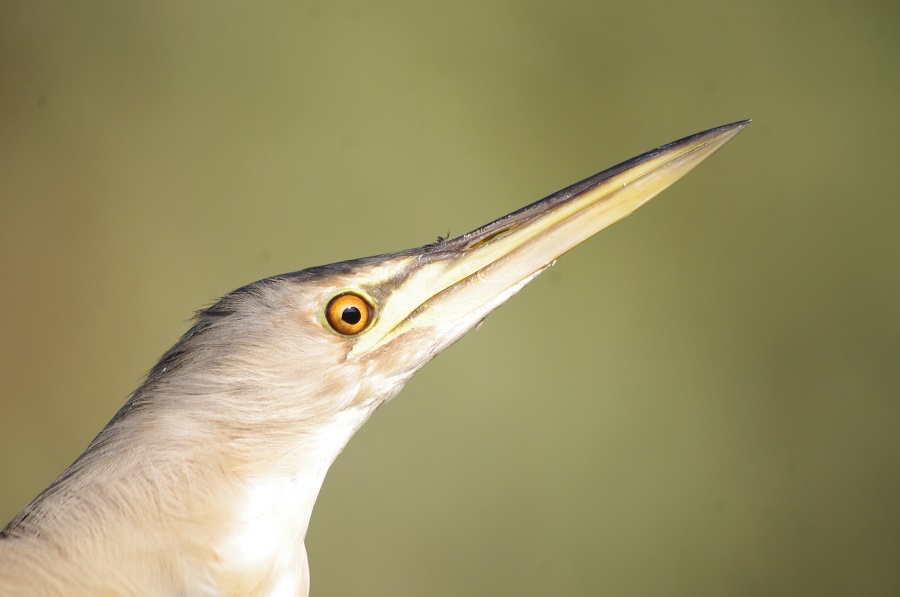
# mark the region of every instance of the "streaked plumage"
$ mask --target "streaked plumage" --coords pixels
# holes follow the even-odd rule
[[[566,251],[643,204],[719,148],[747,124],[742,122],[700,133],[630,160],[463,236],[406,251],[323,266],[258,281],[228,295],[198,315],[193,327],[154,365],[147,378],[91,444],[82,456],[4,528],[0,537],[0,595],[307,595],[309,579],[304,541],[312,509],[327,470],[350,438],[380,404],[394,396],[418,369],[465,334]],[[335,296],[352,297],[350,302],[328,310]]]

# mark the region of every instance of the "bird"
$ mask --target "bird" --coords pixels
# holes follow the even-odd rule
[[[310,580],[305,538],[312,511],[328,469],[357,430],[423,366],[466,334],[574,246],[637,209],[723,146],[751,121],[739,121],[685,137],[614,166],[461,236],[397,252],[336,263],[266,278],[239,288],[198,312],[188,331],[152,366],[146,377],[73,464],[0,530],[0,596],[306,596]]]

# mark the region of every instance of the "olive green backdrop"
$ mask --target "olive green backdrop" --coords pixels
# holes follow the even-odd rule
[[[643,210],[571,252],[471,335],[427,367],[352,440],[325,482],[308,537],[314,595],[884,595],[900,593],[900,257],[898,9],[894,2],[378,2],[3,2],[0,14],[0,516],[6,521],[79,454],[199,308],[233,288],[267,275],[431,242],[439,235],[461,233],[628,157],[690,133],[743,118],[756,119],[734,142]]]

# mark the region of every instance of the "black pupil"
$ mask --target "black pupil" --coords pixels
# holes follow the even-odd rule
[[[360,310],[356,307],[348,307],[343,310],[341,315],[341,319],[346,323],[353,325],[358,324],[362,317]]]

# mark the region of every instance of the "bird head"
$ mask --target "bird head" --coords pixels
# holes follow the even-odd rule
[[[224,430],[233,441],[247,445],[270,441],[269,453],[278,454],[272,437],[296,445],[296,439],[342,419],[344,431],[332,436],[341,447],[378,406],[396,394],[417,370],[468,332],[570,248],[637,209],[721,147],[747,124],[740,122],[690,136],[627,161],[459,237],[400,252],[347,261],[268,278],[238,289],[199,314],[196,324],[155,366],[145,385],[123,409],[124,415],[141,407],[143,395],[149,400],[172,400],[171,407],[182,417],[214,418],[218,424],[203,428]],[[247,457],[248,466],[258,466],[254,458]]]

